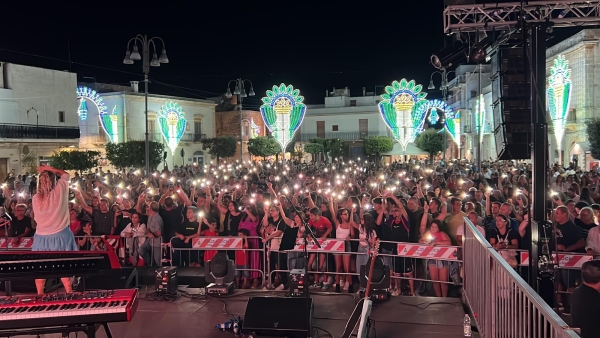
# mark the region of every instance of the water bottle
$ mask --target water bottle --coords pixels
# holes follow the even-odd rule
[[[468,314],[465,314],[465,316],[463,322],[463,332],[465,337],[471,337],[472,335],[471,324],[471,320]]]

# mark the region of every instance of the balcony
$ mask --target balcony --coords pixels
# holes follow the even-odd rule
[[[80,131],[78,127],[65,127],[43,126],[30,125],[12,124],[0,124],[0,138],[15,139],[80,139]]]
[[[301,133],[301,142],[307,142],[311,139],[318,138],[329,139],[333,139],[337,138],[343,141],[356,141],[361,140],[369,136],[390,136],[390,133],[386,131],[370,131],[366,132],[337,132],[315,133]]]

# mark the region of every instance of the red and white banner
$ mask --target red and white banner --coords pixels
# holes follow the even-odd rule
[[[318,240],[318,241],[322,248],[318,248],[317,245],[311,242],[307,246],[307,251],[326,252],[332,252],[334,253],[345,252],[345,240],[330,239],[325,240]],[[304,251],[304,239],[297,239],[297,241],[293,251]]]
[[[201,250],[216,249],[220,250],[227,249],[243,249],[243,237],[199,237],[192,239],[192,248]]]
[[[17,242],[13,243],[14,238],[8,238],[8,249],[17,249],[30,250],[33,244],[33,237],[22,237],[24,238],[20,238]],[[7,242],[5,238],[1,238],[0,241],[0,248],[2,248],[6,249],[7,247]]]
[[[529,252],[520,252],[519,259],[519,265],[524,266],[529,266]]]
[[[442,260],[458,260],[458,247],[442,246],[421,245],[415,244],[407,244],[399,243],[397,248],[398,256],[417,258],[444,259]]]
[[[556,259],[556,254],[553,254],[552,256],[558,264],[560,268],[565,268],[570,269],[568,268],[580,269],[585,262],[593,260],[595,258],[591,255],[579,254],[558,254],[558,259]]]

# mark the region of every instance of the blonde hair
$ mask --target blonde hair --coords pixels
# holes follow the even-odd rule
[[[54,183],[49,174],[47,171],[43,171],[45,172],[40,173],[38,183],[37,191],[37,195],[41,202],[42,201],[46,201],[50,193],[53,189],[54,187]]]

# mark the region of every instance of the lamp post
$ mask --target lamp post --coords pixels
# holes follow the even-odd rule
[[[231,98],[233,95],[237,95],[238,99],[238,104],[240,112],[240,161],[243,161],[243,117],[242,102],[243,98],[250,96],[251,97],[255,95],[255,94],[251,80],[238,78],[239,79],[231,80],[228,82],[226,94],[225,94],[227,98]],[[247,94],[244,85],[245,81],[250,84],[250,89]],[[234,93],[231,92],[230,87],[232,82],[235,82]]]
[[[166,47],[164,41],[159,37],[153,37],[148,39],[147,35],[139,34],[129,40],[127,44],[126,54],[123,60],[123,64],[133,64],[135,60],[142,60],[145,88],[145,167],[146,175],[148,175],[150,170],[150,163],[149,134],[148,105],[148,77],[150,66],[155,67],[159,67],[161,63],[169,63],[166,53]],[[156,43],[159,39],[162,43],[162,49],[160,57],[157,57],[157,48]],[[153,57],[151,61],[149,60],[150,50],[150,45],[153,45]],[[142,46],[142,55],[139,54],[138,43]],[[130,46],[133,46],[132,50],[130,52]]]
[[[445,68],[441,67],[441,71],[434,71],[430,76],[430,82],[427,90],[433,90],[436,88],[433,80],[433,76],[438,73],[441,77],[441,84],[439,89],[442,93],[442,101],[446,101],[447,97],[448,87],[448,74],[456,71],[447,72]],[[443,159],[446,160],[447,144],[447,132],[448,131],[444,130],[443,137],[444,142],[444,146]],[[435,62],[431,61],[434,65],[435,67]],[[460,149],[459,151],[459,158],[460,156]]]

